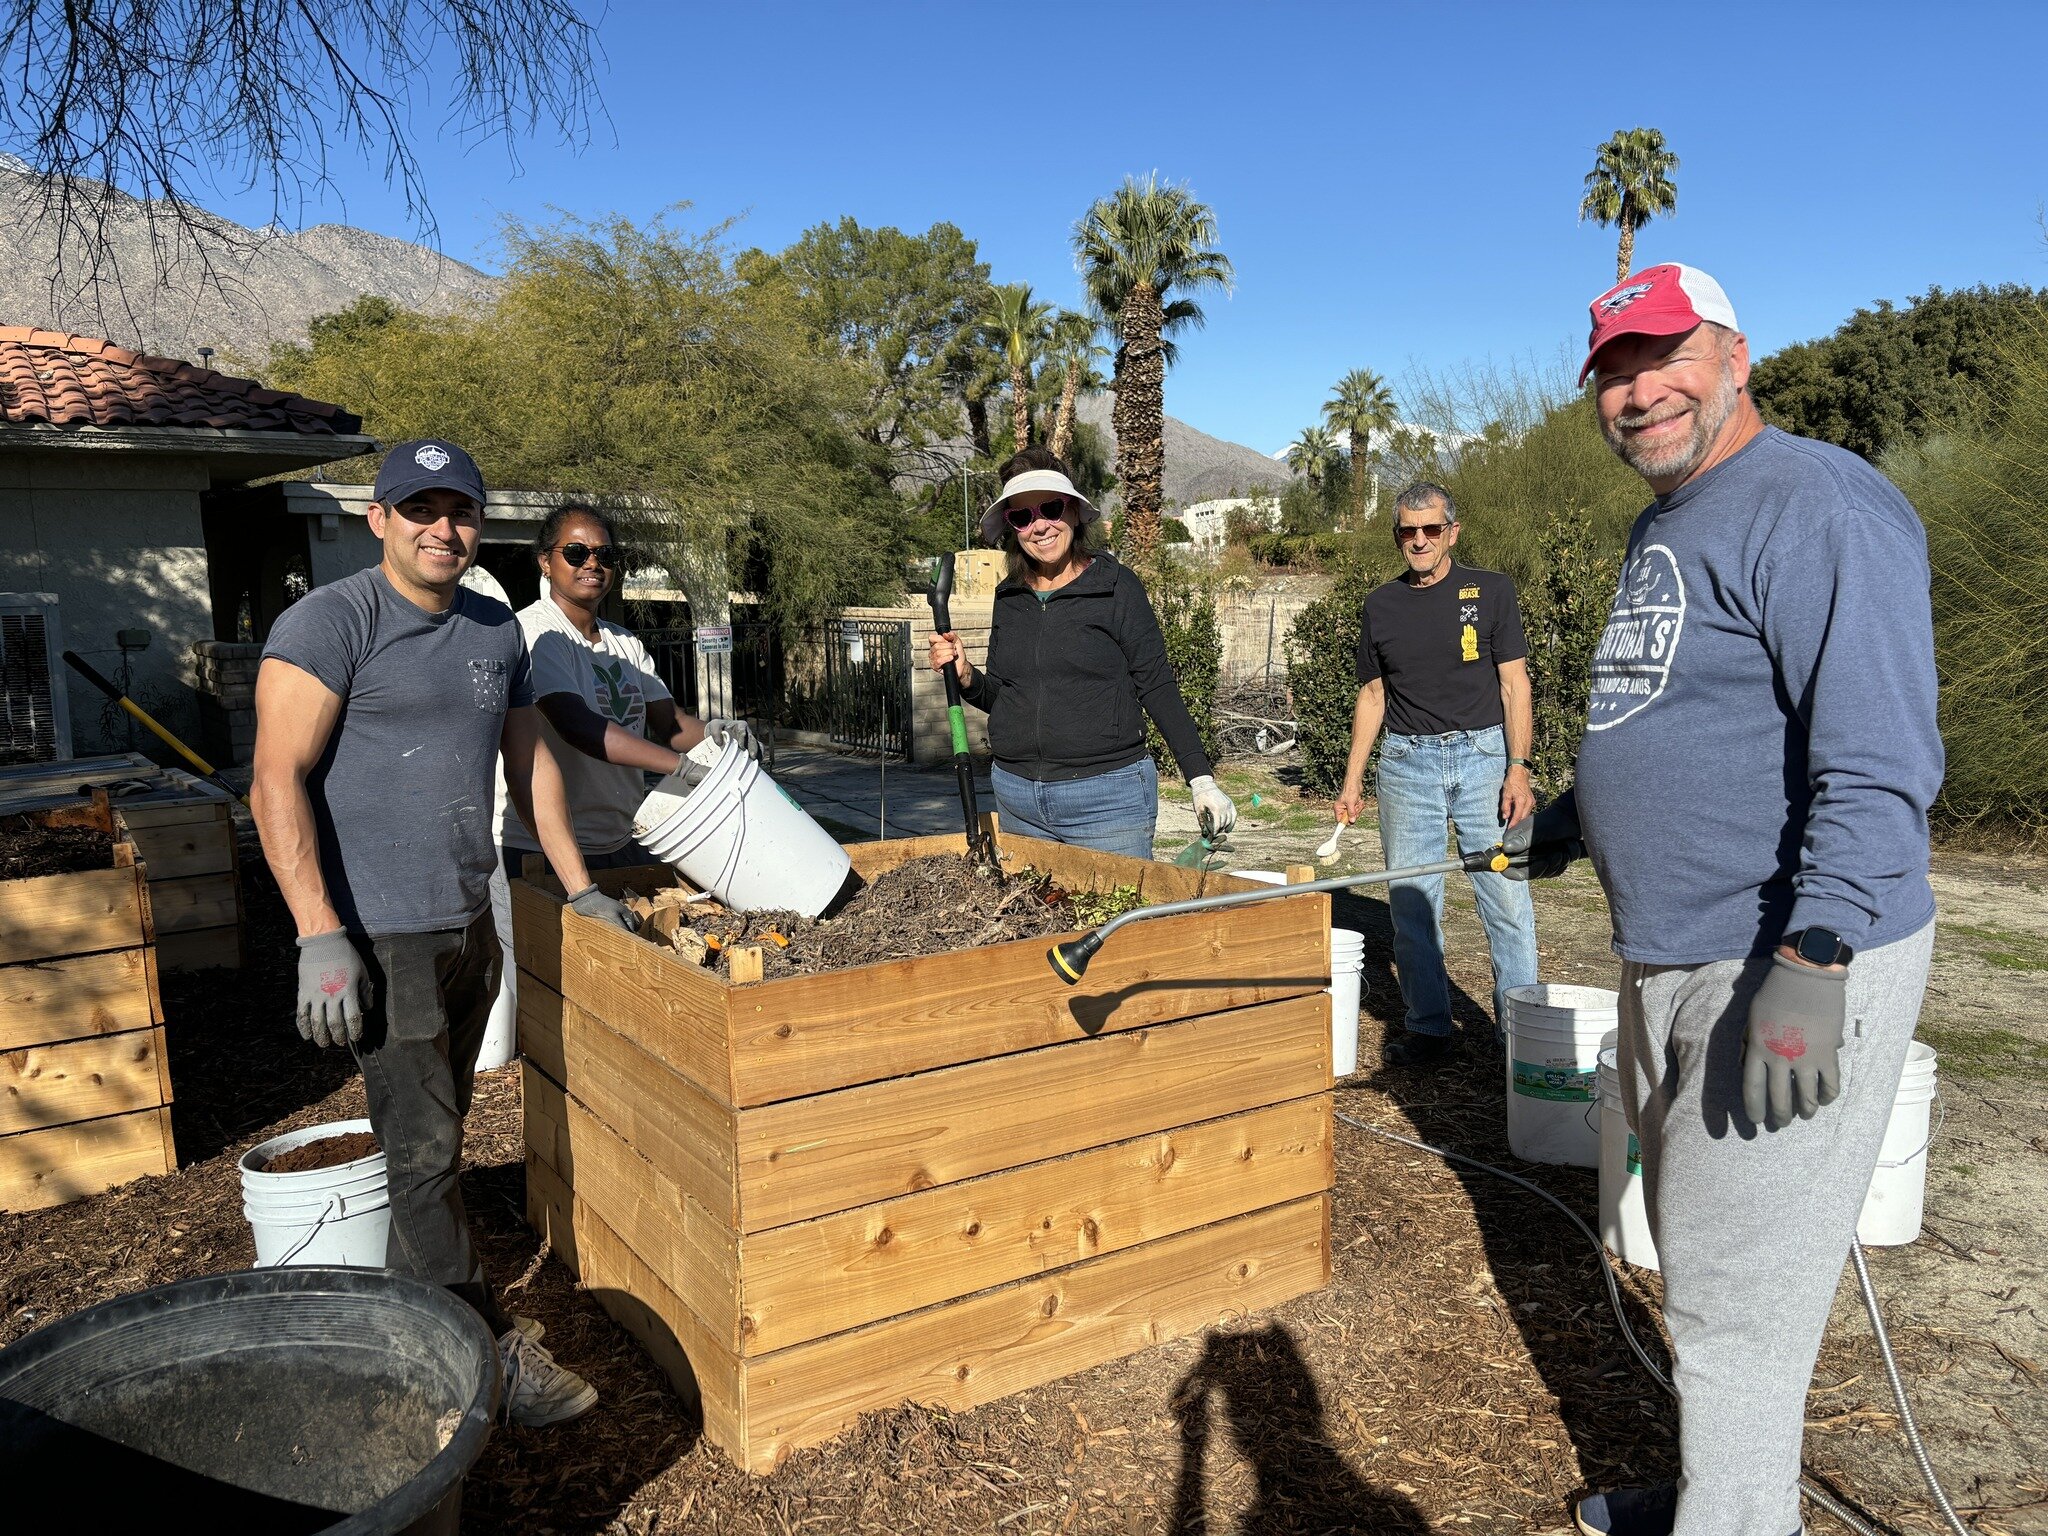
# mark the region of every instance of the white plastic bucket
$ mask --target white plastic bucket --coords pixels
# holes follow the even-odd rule
[[[1600,1155],[1599,1133],[1590,1112],[1596,1103],[1598,1054],[1605,1034],[1616,1027],[1618,995],[1605,989],[1541,983],[1507,990],[1505,1086],[1509,1148],[1514,1155],[1527,1161],[1597,1168]]]
[[[1358,1029],[1365,936],[1357,931],[1332,927],[1330,945],[1332,984],[1324,990],[1331,1000],[1333,1078],[1342,1079],[1358,1071]],[[1287,884],[1285,872],[1243,869],[1229,871],[1234,877],[1276,886]]]
[[[1910,1044],[1888,1125],[1857,1225],[1857,1238],[1864,1246],[1895,1246],[1915,1242],[1921,1230],[1928,1154],[1932,1136],[1930,1127],[1931,1107],[1937,1097],[1937,1052],[1917,1039]]]
[[[1597,1104],[1599,1147],[1599,1228],[1604,1245],[1621,1260],[1652,1271],[1660,1268],[1647,1218],[1638,1139],[1628,1124],[1619,1078],[1617,1034],[1611,1030],[1604,1038],[1597,1060]]]
[[[851,867],[847,853],[736,743],[727,743],[701,783],[686,791],[675,774],[664,780],[643,800],[634,820],[634,838],[696,885],[737,911],[784,910],[817,917],[839,892]]]
[[[1327,991],[1331,999],[1333,1077],[1339,1080],[1358,1071],[1358,1033],[1364,948],[1364,934],[1352,930],[1334,927],[1330,932],[1331,984]]]
[[[309,1171],[272,1173],[264,1170],[268,1161],[306,1143],[372,1129],[369,1119],[324,1124],[271,1138],[246,1152],[239,1162],[245,1213],[254,1233],[258,1268],[286,1265],[339,1265],[380,1268],[385,1264],[389,1221],[386,1159],[382,1150],[345,1164]]]

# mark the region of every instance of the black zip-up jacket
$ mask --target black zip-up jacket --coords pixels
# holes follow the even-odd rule
[[[1044,597],[1016,579],[1004,580],[995,593],[988,659],[962,696],[989,714],[989,742],[996,761],[1007,771],[1035,781],[1065,781],[1095,776],[1132,764],[1145,754],[1144,710],[1158,726],[1186,779],[1211,774],[1212,766],[1179,691],[1156,616],[1138,576],[1100,552],[1081,576]]]

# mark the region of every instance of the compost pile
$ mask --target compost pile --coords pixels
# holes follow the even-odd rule
[[[26,817],[0,818],[0,881],[112,868],[112,840],[105,831],[85,826],[46,827]]]
[[[876,877],[839,911],[816,921],[790,912],[738,914],[709,898],[672,890],[630,898],[627,904],[641,917],[643,938],[667,945],[722,977],[729,976],[731,949],[752,944],[763,949],[763,977],[811,974],[891,960],[917,957],[1066,933],[1092,919],[1076,899],[1045,874],[1027,868],[995,879],[958,854],[912,860]]]

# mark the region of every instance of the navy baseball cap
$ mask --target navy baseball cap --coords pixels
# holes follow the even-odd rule
[[[445,489],[469,496],[481,510],[488,498],[482,477],[472,457],[460,447],[441,439],[422,439],[399,444],[390,450],[380,466],[373,490],[373,500],[388,509],[426,490]]]

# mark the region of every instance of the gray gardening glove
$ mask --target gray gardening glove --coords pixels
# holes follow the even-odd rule
[[[1503,836],[1502,851],[1509,856],[1508,878],[1521,881],[1556,877],[1586,852],[1579,825],[1574,787],[1533,814],[1511,825]]]
[[[568,898],[568,905],[579,914],[633,933],[638,931],[639,923],[635,915],[619,901],[605,894],[593,883]]]
[[[762,747],[745,722],[726,718],[715,718],[705,722],[705,739],[716,743],[722,747],[730,743],[737,743],[753,761],[759,762],[762,757]]]
[[[1204,836],[1212,840],[1220,839],[1234,827],[1238,813],[1233,802],[1210,775],[1202,775],[1188,781],[1194,807]]]
[[[364,961],[345,931],[338,929],[298,939],[297,1028],[302,1037],[320,1047],[339,1046],[360,1039],[364,1011],[371,1001],[372,983]]]
[[[1766,1127],[1766,1109],[1778,1126],[1788,1125],[1794,1111],[1808,1120],[1838,1096],[1840,1085],[1839,1054],[1844,1032],[1847,971],[1808,966],[1778,954],[1750,1006],[1743,1065],[1743,1101],[1746,1114],[1760,1128]]]

